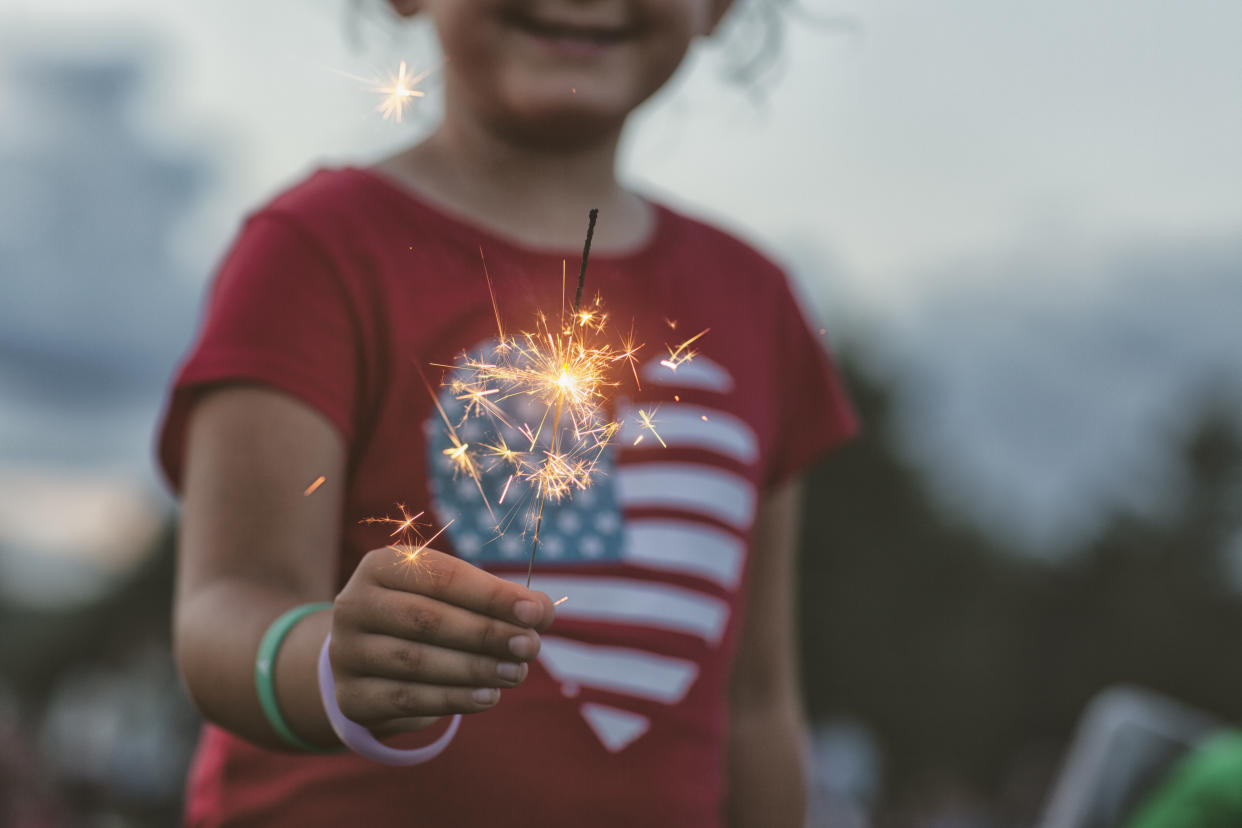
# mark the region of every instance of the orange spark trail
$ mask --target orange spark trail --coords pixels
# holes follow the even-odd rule
[[[690,345],[710,331],[710,327],[701,331],[674,348],[670,346],[666,346],[669,352],[669,359],[662,360],[660,364],[674,371],[681,365],[692,360],[698,353],[688,349]]]
[[[453,461],[456,471],[465,473],[473,480],[492,519],[496,520],[494,512],[483,488],[481,477],[478,467],[471,455],[467,453],[468,445],[460,440],[455,429],[420,366],[416,364],[416,368],[429,394],[447,429],[450,439],[454,445],[453,449],[445,450],[444,454],[450,457]]]
[[[503,342],[505,340],[501,318],[494,290],[492,281],[488,272],[484,256],[482,245],[480,245],[479,250],[487,286],[496,321],[499,341]]]

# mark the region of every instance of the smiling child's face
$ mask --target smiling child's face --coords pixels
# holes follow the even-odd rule
[[[467,115],[510,139],[543,146],[570,146],[588,143],[617,131],[628,114],[672,76],[694,38],[711,32],[729,3],[725,0],[407,0],[393,2],[404,13],[420,7],[432,17],[448,61],[445,70],[450,117]]]

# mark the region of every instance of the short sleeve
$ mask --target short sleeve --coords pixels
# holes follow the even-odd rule
[[[781,389],[777,414],[776,434],[766,480],[767,487],[771,488],[792,480],[858,431],[858,422],[836,365],[828,352],[823,334],[813,333],[800,305],[782,275],[780,293],[777,303],[774,364],[781,367]]]
[[[251,216],[217,273],[197,339],[177,372],[158,438],[158,459],[173,490],[180,489],[187,420],[197,395],[208,386],[228,382],[258,383],[291,395],[317,409],[338,427],[347,441],[352,437],[363,345],[355,306],[337,265],[296,220],[268,211]]]

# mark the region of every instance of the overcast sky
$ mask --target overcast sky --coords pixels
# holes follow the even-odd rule
[[[760,104],[721,78],[729,42],[704,44],[674,83],[643,111],[626,143],[623,171],[643,188],[739,228],[794,267],[810,300],[839,336],[865,337],[876,346],[878,368],[904,378],[910,451],[937,480],[952,482],[953,499],[987,511],[987,521],[1022,525],[1035,546],[1086,531],[1083,513],[1101,502],[1144,500],[1133,469],[1159,482],[1163,459],[1142,451],[1154,429],[1175,418],[1177,395],[1204,375],[1231,371],[1242,345],[1234,320],[1242,316],[1242,253],[1233,241],[1242,236],[1242,105],[1242,4],[1220,0],[997,3],[992,0],[805,2],[827,25],[790,19],[779,76],[759,81]],[[434,93],[422,116],[400,126],[379,120],[359,77],[390,69],[402,58],[418,68],[437,61],[426,31],[389,25],[382,16],[340,0],[224,0],[196,4],[135,0],[10,0],[0,7],[0,52],[31,48],[65,56],[138,54],[151,68],[130,114],[155,151],[206,163],[191,213],[176,218],[171,254],[180,265],[180,287],[154,283],[179,269],[134,273],[116,289],[159,298],[169,309],[156,323],[113,317],[116,343],[56,331],[90,329],[47,297],[27,296],[0,309],[0,333],[59,342],[58,350],[120,360],[148,341],[163,373],[188,340],[198,292],[244,211],[319,164],[367,162],[414,139],[435,117]],[[148,419],[114,413],[118,435],[94,461],[61,434],[39,441],[46,403],[0,405],[0,449],[21,445],[25,463],[42,451],[115,467],[122,456],[151,480],[146,443],[156,404],[148,390],[139,401]],[[18,111],[13,77],[0,86],[0,148],[31,137],[47,107]],[[29,206],[0,196],[0,217],[10,228],[32,221]],[[86,206],[106,213],[105,198]]]
[[[922,295],[927,265],[1010,245],[1034,232],[1063,229],[1111,242],[1143,237],[1230,232],[1242,226],[1242,201],[1235,187],[1242,123],[1242,56],[1236,46],[1242,26],[1242,4],[1218,0],[1096,0],[1090,3],[1060,0],[1018,6],[982,0],[828,2],[804,0],[814,14],[853,18],[856,32],[789,19],[782,77],[763,83],[768,106],[756,111],[744,94],[720,79],[721,46],[711,43],[651,108],[631,143],[625,167],[637,180],[730,216],[776,246],[790,237],[808,237],[839,261],[853,292],[891,303]],[[370,158],[406,141],[419,127],[396,128],[373,117],[371,97],[343,73],[365,76],[405,58],[415,65],[434,62],[427,39],[395,27],[343,0],[228,0],[191,4],[122,0],[85,5],[73,0],[8,0],[0,14],[5,31],[23,23],[69,43],[147,41],[156,48],[159,70],[145,118],[171,141],[199,140],[223,151],[225,177],[212,201],[214,244],[240,210],[321,160]]]

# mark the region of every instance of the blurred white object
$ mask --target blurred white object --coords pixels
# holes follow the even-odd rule
[[[869,730],[863,724],[851,719],[833,719],[814,726],[809,734],[810,776],[808,783],[808,826],[815,828],[826,826],[833,828],[869,828],[871,823],[870,813],[880,788],[882,764],[880,750]]]
[[[1160,780],[1178,758],[1221,727],[1221,723],[1200,712],[1149,691],[1129,686],[1113,686],[1096,695],[1085,709],[1042,818],[1039,828],[1108,828],[1119,825],[1143,794]]]

